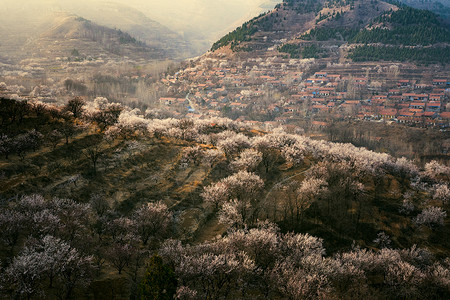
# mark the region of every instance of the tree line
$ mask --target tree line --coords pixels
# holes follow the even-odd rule
[[[407,61],[416,62],[423,64],[448,64],[450,61],[450,54],[449,47],[412,48],[393,46],[357,46],[351,50],[348,56],[350,58],[355,62],[362,61],[399,61],[403,62]]]

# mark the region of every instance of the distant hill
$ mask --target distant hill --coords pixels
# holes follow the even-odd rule
[[[74,15],[90,20],[99,25],[114,29],[118,29],[129,34],[154,49],[159,49],[157,56],[169,59],[190,57],[195,54],[190,45],[183,37],[147,17],[139,11],[128,6],[111,2],[89,1],[82,0],[77,2],[64,0],[60,1],[51,0],[38,2],[26,0],[20,2],[5,0],[0,9],[0,17],[6,30],[0,31],[0,55],[5,56],[13,60],[24,56],[18,50],[31,40],[44,34],[62,20],[54,18],[61,14]]]
[[[179,0],[166,1],[154,0],[115,0],[115,1],[139,10],[149,17],[176,32],[190,42],[200,53],[206,51],[212,43],[225,33],[262,12],[272,9],[280,0],[213,0],[197,0],[193,1]]]
[[[0,15],[3,24],[7,24],[8,30],[0,33],[0,44],[7,39],[9,47],[5,46],[4,51],[0,45],[0,53],[13,49],[17,49],[14,39],[19,37],[20,43],[33,36],[48,16],[55,12],[62,11],[77,15],[103,26],[122,30],[145,42],[150,46],[164,48],[168,58],[184,58],[196,56],[207,50],[213,41],[246,20],[264,11],[272,9],[280,1],[276,0],[216,0],[212,1],[208,0],[187,1],[183,0],[163,1],[155,0],[42,0],[1,0]]]
[[[211,50],[215,51],[223,47],[230,47],[233,52],[249,52],[258,51],[262,53],[276,49],[292,58],[326,58],[340,56],[341,60],[345,56],[355,61],[376,60],[401,61],[414,61],[424,63],[446,63],[450,61],[448,46],[450,39],[450,31],[442,19],[431,11],[415,9],[401,4],[397,5],[381,1],[321,1],[299,0],[285,0],[272,11],[255,18],[245,23],[219,40],[213,45]],[[330,50],[332,45],[342,47],[340,52]]]
[[[119,30],[98,25],[93,22],[77,16],[65,13],[56,13],[50,27],[34,39],[29,39],[22,49],[24,54],[27,58],[52,57],[68,57],[76,60],[87,57],[103,57],[113,55],[127,56],[133,58],[162,59],[166,54],[163,48],[151,47],[133,37],[129,34]]]
[[[75,2],[71,1],[63,1],[60,5],[61,10],[68,11],[82,17],[92,21],[100,25],[121,30],[126,32],[137,38],[152,47],[163,48],[166,52],[168,57],[173,58],[184,58],[193,56],[198,53],[194,50],[192,46],[185,38],[157,22],[149,18],[142,12],[127,5],[113,2],[105,2],[89,1],[89,3],[83,3],[86,1],[79,1]]]

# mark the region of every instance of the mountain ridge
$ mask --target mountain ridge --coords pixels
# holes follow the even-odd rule
[[[432,12],[412,8],[401,4],[395,5],[391,3],[380,1],[327,1],[313,2],[302,0],[286,0],[273,10],[245,23],[213,44],[211,51],[216,51],[225,46],[230,46],[233,52],[259,52],[262,56],[266,52],[274,52],[274,47],[292,58],[300,58],[303,47],[316,47],[318,51],[310,55],[302,56],[302,58],[314,58],[337,57],[337,53],[326,49],[333,45],[342,46],[347,43],[347,48],[352,49],[361,44],[366,45],[374,45],[374,53],[362,54],[359,48],[345,57],[354,60],[360,60],[370,56],[381,57],[375,53],[385,50],[380,46],[396,45],[400,47],[416,45],[446,48],[450,40],[450,32],[440,18]],[[435,57],[435,51],[431,49],[418,50],[410,49],[398,51],[403,55],[386,56],[386,60],[413,60],[427,63],[441,61],[446,64],[450,59],[444,53],[439,57]],[[333,43],[324,43],[332,39]],[[321,35],[318,39],[317,34]]]

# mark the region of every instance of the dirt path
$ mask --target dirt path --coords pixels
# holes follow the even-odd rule
[[[273,185],[271,189],[270,189],[266,195],[265,200],[264,198],[264,203],[266,203],[273,190],[280,185],[290,180],[295,177],[305,174],[310,168],[307,169],[295,174],[283,179],[283,180],[280,181]]]
[[[226,226],[220,223],[217,215],[214,215],[214,216],[199,228],[195,235],[194,243],[197,244],[204,243],[202,242],[210,241],[226,232]]]

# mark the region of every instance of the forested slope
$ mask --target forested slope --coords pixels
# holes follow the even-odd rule
[[[213,45],[211,50],[215,51],[223,47],[230,46],[232,51],[237,52],[243,51],[252,52],[264,50],[268,51],[275,45],[279,52],[288,54],[292,58],[322,58],[327,59],[337,54],[330,50],[330,45],[340,46],[345,45],[349,50],[348,58],[354,61],[394,61],[428,63],[448,63],[448,44],[450,40],[450,32],[444,20],[431,11],[416,9],[394,1],[311,1],[295,0],[284,1],[273,10],[259,16],[245,23],[234,31],[225,36]]]
[[[2,211],[0,215],[2,286],[3,297],[83,297],[126,298],[147,295],[156,289],[176,291],[180,299],[256,298],[261,297],[289,299],[335,298],[395,298],[446,299],[449,291],[448,239],[449,168],[432,161],[422,169],[410,161],[344,144],[324,142],[282,131],[265,132],[225,119],[157,119],[153,111],[140,112],[100,98],[88,103],[76,97],[63,107],[1,99],[2,129],[0,147],[3,156],[0,162]],[[163,276],[159,284],[151,280],[155,276]]]

